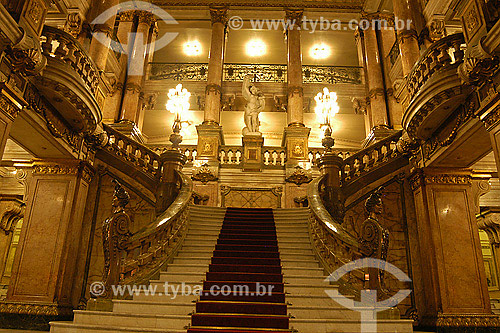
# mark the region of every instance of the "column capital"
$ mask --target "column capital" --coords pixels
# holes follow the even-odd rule
[[[488,234],[489,238],[490,244],[494,246],[500,246],[500,209],[496,208],[492,208],[482,212],[476,216],[478,221],[478,228],[484,231]]]
[[[211,18],[211,20],[212,24],[221,23],[225,26],[227,24],[228,20],[227,11],[228,13],[228,7],[226,6],[211,6],[209,7]]]
[[[396,27],[395,26],[395,18],[394,14],[386,12],[382,13],[383,12],[371,12],[373,13],[362,12],[361,15],[361,20],[367,21],[370,23],[370,27],[373,28],[377,28],[373,26],[375,23],[380,22],[380,27],[387,28],[391,27],[392,28]]]
[[[304,10],[303,8],[285,8],[285,19],[293,22],[298,25],[300,25],[301,20],[302,21]]]
[[[157,20],[153,13],[148,11],[136,11],[136,15],[138,18],[138,20],[139,24],[143,23],[149,25],[153,25]]]
[[[10,120],[14,120],[17,116],[20,111],[29,104],[20,96],[6,84],[2,82],[0,85],[0,107],[1,113],[5,114]]]

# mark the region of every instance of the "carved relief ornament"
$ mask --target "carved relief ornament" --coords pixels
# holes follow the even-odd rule
[[[312,177],[302,168],[299,166],[297,166],[295,171],[289,176],[285,179],[286,181],[287,182],[294,183],[299,186],[306,183],[310,183],[312,181]]]
[[[218,177],[215,176],[210,169],[208,165],[209,164],[203,164],[200,169],[193,174],[192,177],[193,180],[200,181],[205,185],[209,182],[218,180]]]

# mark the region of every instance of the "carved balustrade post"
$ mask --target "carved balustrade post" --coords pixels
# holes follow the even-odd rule
[[[178,182],[177,171],[181,171],[187,160],[187,157],[183,153],[176,149],[170,149],[160,155],[160,162],[162,166],[160,176],[159,183],[156,195],[156,212],[158,216],[167,209],[176,197]]]

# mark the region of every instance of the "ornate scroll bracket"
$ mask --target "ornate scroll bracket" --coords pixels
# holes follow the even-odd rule
[[[458,72],[463,82],[475,85],[479,85],[490,80],[493,74],[499,69],[500,63],[499,57],[491,54],[483,47],[481,39],[477,45],[471,46],[468,47],[463,63],[458,67]]]
[[[19,220],[24,217],[25,209],[25,204],[20,199],[16,197],[5,198],[1,197],[0,200],[0,229],[7,235],[14,231]]]
[[[200,169],[193,174],[191,178],[196,181],[200,181],[205,185],[209,182],[218,180],[218,177],[214,175],[210,169],[208,164],[206,163],[202,165]]]
[[[295,167],[295,171],[286,178],[286,182],[294,183],[299,186],[306,183],[310,183],[311,182],[313,178],[304,169],[299,166]]]

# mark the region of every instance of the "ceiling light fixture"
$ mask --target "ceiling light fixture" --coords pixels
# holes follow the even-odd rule
[[[267,53],[267,47],[265,43],[261,40],[259,39],[255,39],[250,41],[246,44],[246,52],[249,56],[253,57],[257,57],[262,56]]]
[[[183,50],[186,55],[191,56],[196,56],[200,55],[202,51],[202,47],[200,42],[196,40],[192,41],[189,41],[185,43],[184,42]]]
[[[331,54],[331,48],[327,45],[323,43],[319,43],[321,44],[316,44],[311,48],[310,53],[311,57],[315,59],[324,59],[328,58]]]

